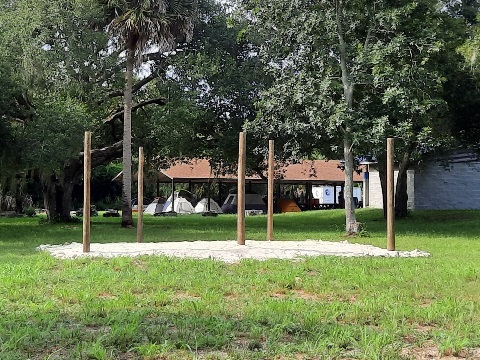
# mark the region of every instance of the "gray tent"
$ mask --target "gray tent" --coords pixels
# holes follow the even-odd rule
[[[260,210],[266,213],[267,207],[260,194],[245,194],[245,210]],[[238,203],[237,201],[238,197],[236,193],[233,193],[228,195],[228,196],[221,208],[224,213],[237,213],[237,209]]]
[[[157,197],[150,203],[144,211],[144,214],[148,214],[152,215],[161,213],[163,210],[164,205],[166,200],[164,198],[158,197]]]

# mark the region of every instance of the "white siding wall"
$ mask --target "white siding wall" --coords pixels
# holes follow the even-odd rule
[[[370,193],[369,200],[370,208],[383,208],[383,199],[381,187],[379,174],[377,170],[370,170],[370,184],[369,182]],[[409,209],[414,209],[414,203],[415,189],[414,185],[415,173],[413,170],[407,170],[407,189],[408,201],[407,205]],[[395,187],[397,181],[398,175],[398,171],[394,171],[394,179]]]
[[[409,170],[407,176],[408,192],[408,207],[411,209],[429,209],[433,210],[450,209],[480,209],[480,162],[454,162],[446,166],[438,162],[432,162],[414,170]],[[370,175],[370,208],[383,208],[383,202],[380,181],[378,172],[371,168]],[[395,171],[395,184],[398,173]]]
[[[416,195],[415,190],[416,192],[415,183],[415,170],[407,170],[407,196],[408,194],[407,208],[411,210],[415,208],[415,199]]]
[[[378,171],[374,170],[375,169],[370,169],[369,178],[369,208],[383,208],[383,200],[381,186],[380,179]],[[397,177],[398,172],[395,172],[395,182]]]
[[[447,166],[443,166],[437,162],[416,170],[415,175],[415,209],[480,209],[480,162],[465,162],[451,163]]]

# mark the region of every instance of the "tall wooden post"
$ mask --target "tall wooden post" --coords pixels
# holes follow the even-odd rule
[[[91,213],[90,194],[91,172],[91,132],[85,132],[84,149],[84,190],[83,213],[83,253],[90,252],[90,223]]]
[[[369,181],[369,164],[365,164],[366,168],[364,174],[364,180],[363,199],[363,208],[365,208],[369,207],[369,196],[370,192]]]
[[[218,203],[222,205],[223,205],[223,202],[222,185],[221,181],[218,181],[218,200],[219,198]]]
[[[143,147],[139,147],[139,152],[138,175],[138,188],[137,205],[138,213],[137,211],[138,216],[137,223],[137,242],[143,242],[143,208],[144,186],[144,160]]]
[[[237,202],[237,243],[240,245],[245,245],[245,167],[246,161],[245,157],[246,147],[246,138],[244,132],[239,132],[239,147],[238,170],[238,183]]]
[[[391,251],[395,251],[395,231],[394,227],[395,223],[394,194],[394,138],[388,138],[387,141],[387,250]]]
[[[273,222],[274,202],[274,144],[274,140],[269,140],[269,145],[268,168],[268,191],[267,198],[268,202],[267,217],[267,240],[274,240]]]
[[[174,179],[172,176],[171,183],[171,195],[172,199],[171,204],[171,211],[172,213],[175,212],[175,184]]]

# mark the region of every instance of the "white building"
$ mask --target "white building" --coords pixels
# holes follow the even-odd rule
[[[407,172],[407,183],[408,205],[409,209],[426,210],[467,209],[480,209],[480,159],[474,154],[460,154],[441,161],[434,161],[426,162]],[[383,208],[383,201],[379,176],[377,170],[370,167],[370,186],[369,207],[374,208]],[[395,175],[395,185],[398,172],[396,170]]]

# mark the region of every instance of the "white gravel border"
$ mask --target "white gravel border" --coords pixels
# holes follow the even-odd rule
[[[99,257],[110,258],[123,256],[130,257],[145,255],[160,255],[172,257],[219,260],[228,263],[235,263],[245,259],[267,260],[272,258],[283,259],[296,259],[307,256],[324,256],[357,257],[367,256],[382,257],[429,257],[429,253],[420,250],[406,251],[390,251],[370,245],[358,244],[352,244],[346,241],[332,242],[311,240],[301,241],[259,241],[247,240],[245,245],[239,245],[233,240],[228,241],[210,241],[142,243],[109,243],[105,244],[90,243],[90,253],[83,253],[83,244],[75,242],[62,245],[39,245],[36,250],[49,252],[53,256],[60,259],[71,259],[83,257]]]

